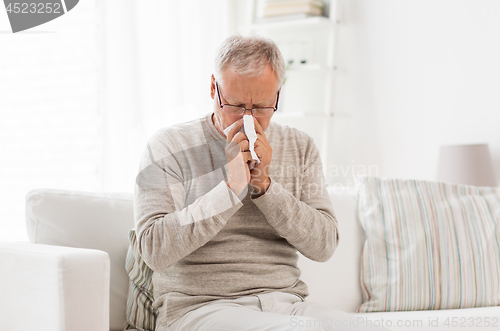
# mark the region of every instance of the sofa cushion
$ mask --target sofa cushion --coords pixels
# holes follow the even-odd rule
[[[301,279],[307,284],[310,294],[306,300],[319,303],[348,312],[355,312],[362,302],[362,295],[359,275],[360,271],[360,256],[365,239],[364,232],[357,218],[357,195],[354,186],[340,185],[334,185],[327,188],[331,200],[334,212],[338,222],[339,232],[339,244],[331,259],[326,262],[320,263],[310,260],[300,254],[298,264],[301,271]]]
[[[128,277],[125,267],[125,259],[128,246],[128,231],[134,227],[132,194],[124,193],[95,193],[50,189],[37,189],[29,192],[26,197],[26,214],[27,230],[30,241],[34,243],[84,248],[97,249],[107,252],[110,258],[110,272],[112,281],[110,285],[110,330],[123,330],[125,323],[125,312],[128,284]]]
[[[359,312],[445,309],[495,306],[500,304],[500,188],[479,187],[414,180],[384,179],[364,176],[357,178],[359,198],[359,217],[366,234],[366,241],[363,253],[361,274],[363,285],[364,303],[359,307]]]
[[[153,285],[152,280],[153,272],[143,260],[139,252],[138,244],[136,240],[136,232],[133,228],[129,233],[129,246],[126,261],[126,269],[129,276],[129,288],[126,313],[127,326],[126,327],[127,330],[141,330],[154,331],[156,323],[157,311],[152,306],[154,300],[153,293]]]

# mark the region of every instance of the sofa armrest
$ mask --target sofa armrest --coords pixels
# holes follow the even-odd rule
[[[2,329],[27,331],[36,330],[43,330],[60,331],[67,330],[78,331],[82,330],[109,331],[109,309],[110,263],[108,254],[102,251],[96,250],[36,244],[0,242],[0,260],[2,265],[0,275],[0,317]]]

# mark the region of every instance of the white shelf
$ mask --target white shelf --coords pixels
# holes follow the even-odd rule
[[[307,70],[316,71],[327,71],[332,73],[336,70],[333,68],[331,68],[325,65],[319,64],[292,64],[294,65],[290,65],[287,67],[287,71],[302,71],[300,70],[309,71]]]
[[[296,18],[292,18],[294,19],[284,17],[282,18],[264,18],[250,25],[250,30],[272,29],[276,28],[301,27],[311,26],[312,27],[316,26],[319,27],[333,27],[334,23],[327,17],[323,16],[309,16],[311,17]]]

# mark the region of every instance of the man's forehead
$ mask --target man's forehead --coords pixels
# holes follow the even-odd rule
[[[272,95],[277,92],[278,88],[276,75],[272,71],[263,72],[258,75],[253,74],[251,75],[241,74],[230,69],[228,69],[223,72],[221,76],[217,81],[219,87],[225,92],[224,97],[226,93],[231,92],[242,94],[249,93],[262,95],[265,99],[265,95]],[[226,95],[228,99],[231,95]]]

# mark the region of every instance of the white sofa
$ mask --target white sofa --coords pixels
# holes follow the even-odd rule
[[[0,306],[0,329],[21,331],[44,330],[57,331],[62,330],[77,331],[124,330],[125,316],[128,287],[128,277],[124,267],[128,244],[128,231],[134,227],[132,195],[124,193],[110,193],[104,194],[59,190],[41,189],[30,191],[26,198],[26,219],[30,243],[0,243],[0,258],[2,262]],[[468,309],[400,312],[354,313],[362,301],[360,281],[360,259],[365,237],[357,218],[357,198],[353,187],[335,186],[328,189],[340,226],[340,244],[332,259],[325,263],[317,263],[300,256],[299,265],[302,271],[302,279],[308,284],[310,292],[308,300],[319,302],[350,313],[339,329],[354,328],[361,330],[370,330],[380,325],[392,330],[495,330],[500,328],[500,307],[489,307]]]

